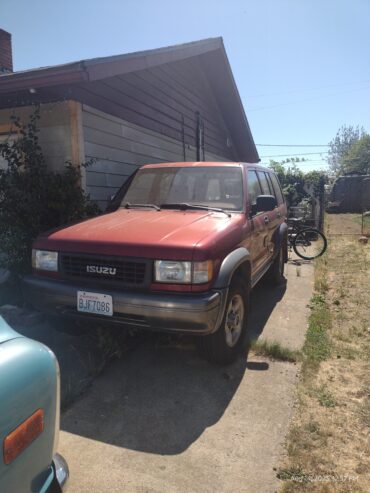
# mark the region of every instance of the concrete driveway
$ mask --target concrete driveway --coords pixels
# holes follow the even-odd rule
[[[91,389],[62,416],[59,450],[68,460],[71,472],[70,493],[131,492],[165,493],[188,492],[234,492],[273,493],[279,487],[274,468],[278,463],[293,407],[298,365],[271,361],[248,354],[227,368],[213,366],[199,358],[191,344],[168,343],[161,337],[151,336],[120,360],[114,361],[94,383]],[[262,285],[256,288],[252,296],[251,330],[255,336],[278,341],[293,348],[302,347],[307,321],[307,306],[312,290],[312,265],[304,264],[299,267],[290,262],[287,267],[288,284],[275,289]]]

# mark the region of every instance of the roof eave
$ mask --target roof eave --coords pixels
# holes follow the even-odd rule
[[[194,42],[151,50],[109,57],[97,58],[52,67],[48,67],[7,74],[0,76],[0,93],[13,92],[25,89],[99,80],[117,75],[145,69],[199,55],[218,49],[222,46],[222,38],[218,37]]]
[[[259,155],[256,147],[254,141],[248,120],[246,116],[243,104],[234,77],[228,58],[223,41],[222,40],[221,47],[222,53],[226,64],[228,73],[232,86],[234,94],[239,106],[240,114],[243,120],[243,122],[247,130],[248,134],[250,138],[250,142],[253,143],[253,149],[249,149],[248,154],[249,161],[256,162],[260,161]],[[242,155],[248,149],[242,149]],[[251,160],[249,154],[252,150],[252,158]]]
[[[0,77],[0,93],[13,92],[30,88],[35,88],[82,82],[90,80],[82,61],[74,64],[68,65],[61,67],[53,67],[31,71],[9,74],[4,75]]]

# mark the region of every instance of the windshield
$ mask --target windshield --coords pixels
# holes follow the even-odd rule
[[[220,208],[225,210],[238,211],[243,211],[243,201],[242,172],[240,167],[211,167],[170,167],[142,169],[137,173],[123,199],[121,205],[123,207],[126,203],[139,204],[152,204],[158,206],[165,204],[177,204],[181,203],[194,204]]]

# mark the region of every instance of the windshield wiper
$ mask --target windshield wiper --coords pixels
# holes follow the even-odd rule
[[[127,209],[132,208],[152,208],[158,211],[162,210],[157,205],[153,204],[143,204],[126,202],[123,206],[123,207]]]
[[[186,203],[185,202],[183,203],[165,203],[160,205],[161,209],[176,209],[185,210],[189,209],[202,210],[218,212],[226,214],[227,216],[231,217],[230,213],[221,208],[210,207],[202,205]]]

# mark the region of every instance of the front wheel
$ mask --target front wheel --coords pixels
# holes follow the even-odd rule
[[[322,255],[326,250],[327,246],[327,242],[326,238],[320,231],[313,228],[305,228],[297,233],[294,239],[293,246],[294,252],[300,257],[304,259],[309,260],[316,258]]]
[[[266,274],[266,278],[271,284],[275,286],[279,286],[284,280],[284,257],[285,255],[283,246],[281,246],[278,253]]]
[[[228,364],[234,361],[237,357],[242,347],[244,341],[247,328],[248,294],[248,287],[244,282],[238,279],[233,282],[229,291],[224,314],[220,327],[212,334],[199,338],[198,342],[200,351],[203,356],[210,361],[220,364]]]

